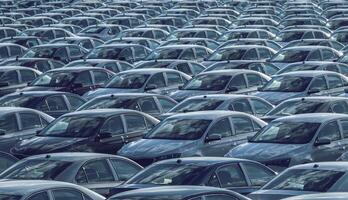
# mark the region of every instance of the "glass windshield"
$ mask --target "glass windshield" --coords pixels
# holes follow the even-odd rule
[[[286,116],[298,114],[311,113],[315,113],[323,111],[324,107],[325,107],[325,103],[318,101],[305,101],[300,100],[298,101],[291,101],[285,102],[281,104],[267,114],[269,116]]]
[[[286,50],[280,51],[280,52],[276,54],[272,60],[274,62],[300,62],[305,61],[307,57],[310,52],[311,51],[305,50],[299,50],[296,49],[292,50]]]
[[[19,200],[23,197],[19,195],[4,194],[0,194],[0,200]]]
[[[281,77],[276,77],[271,79],[263,88],[262,91],[266,91],[283,92],[300,92],[305,91],[312,79],[312,77],[306,77],[286,76],[279,76]]]
[[[193,119],[166,119],[148,133],[145,137],[147,139],[160,139],[183,140],[196,140],[200,138],[201,138],[211,122],[211,120]]]
[[[6,96],[0,99],[0,106],[3,107],[27,107],[33,103],[36,103],[38,100],[38,98],[30,96]]]
[[[34,47],[27,51],[27,53],[22,57],[27,58],[50,58],[54,57],[54,53],[60,48],[46,47],[40,47],[36,48]]]
[[[181,49],[168,48],[164,49],[159,49],[154,51],[148,56],[147,60],[164,59],[178,59],[182,53],[183,50]]]
[[[228,48],[230,49],[223,49],[215,51],[208,59],[208,61],[216,61],[233,60],[242,60],[243,57],[247,50],[245,49],[232,49]]]
[[[105,86],[108,88],[121,88],[134,89],[138,89],[142,87],[145,83],[149,77],[151,75],[141,74],[134,74],[131,73],[127,74],[123,74],[117,75]]]
[[[116,59],[122,50],[122,48],[110,47],[104,47],[102,48],[97,48],[91,52],[88,56],[88,59]]]
[[[221,75],[208,74],[206,75],[199,75],[192,79],[185,85],[183,89],[188,90],[201,90],[216,91],[223,90],[226,86],[231,78],[231,76]]]
[[[33,81],[31,85],[36,86],[58,87],[64,87],[68,85],[73,81],[74,77],[74,76],[72,73],[68,72],[47,72],[39,77],[39,78]]]
[[[285,32],[283,33],[282,33],[278,36],[280,37],[282,42],[289,42],[294,40],[298,40],[301,39],[304,33],[302,32]]]
[[[305,144],[311,141],[320,125],[320,123],[295,122],[275,122],[268,125],[260,132],[253,138],[251,142],[269,143],[290,144]]]
[[[327,192],[344,174],[344,172],[332,171],[327,170],[305,169],[293,169],[287,171],[266,185],[263,189],[268,190],[287,190],[300,191],[323,192]]]
[[[16,165],[9,170],[4,172],[1,176],[2,179],[36,179],[53,180],[72,163],[70,162],[55,160],[28,160],[26,161],[21,163],[17,165]]]
[[[82,138],[89,137],[97,133],[97,129],[101,123],[102,122],[102,118],[91,117],[81,116],[68,116],[61,118],[48,125],[48,127],[43,130],[39,135],[40,136],[64,137],[77,137]]]
[[[177,113],[188,112],[199,111],[210,110],[214,110],[225,101],[222,100],[206,99],[191,99],[184,101],[176,106],[171,110],[168,112],[173,112]]]
[[[132,109],[136,109],[136,100],[129,97],[116,97],[114,98],[96,98],[92,100],[81,106],[78,110],[87,110],[94,109],[113,108],[117,108]]]
[[[193,183],[201,177],[202,171],[204,171],[206,167],[199,166],[195,165],[190,165],[168,164],[164,164],[160,165],[157,165],[153,167],[149,167],[142,172],[125,183],[130,184],[144,184],[167,185],[189,185],[189,183]]]

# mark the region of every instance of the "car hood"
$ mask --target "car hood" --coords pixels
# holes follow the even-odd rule
[[[219,91],[213,91],[197,90],[179,90],[174,92],[169,95],[170,97],[177,101],[181,101],[189,97],[200,95],[212,94],[216,94],[221,92]]]
[[[53,87],[37,86],[30,86],[26,87],[20,90],[21,92],[28,91],[61,91],[65,89],[64,87]]]
[[[82,144],[78,144],[80,143],[85,143],[85,141],[89,139],[87,138],[79,138],[57,137],[33,137],[33,138],[26,140],[24,140],[20,142],[14,147],[13,152],[17,154],[29,155],[33,155],[52,152],[69,151],[79,151],[78,147],[76,150],[75,150],[71,148]]]
[[[263,163],[273,160],[277,159],[290,158],[294,156],[296,154],[300,153],[307,146],[304,144],[287,144],[265,143],[246,143],[238,146],[229,151],[225,156],[228,157],[233,157],[238,158],[249,159],[257,161]]]
[[[254,95],[262,98],[268,101],[274,105],[276,105],[285,100],[292,98],[298,97],[302,97],[303,95],[303,93],[301,92],[276,92],[260,91],[262,92],[258,92],[254,93]]]
[[[252,193],[248,195],[248,197],[254,200],[278,200],[289,197],[308,194],[313,194],[314,192],[299,191],[281,190],[259,190],[257,191]]]
[[[181,153],[189,148],[193,146],[197,143],[197,140],[176,140],[156,139],[142,139],[128,144],[124,146],[118,151],[118,155],[119,155],[132,158],[154,158],[160,156],[176,153]]]
[[[89,100],[94,98],[98,96],[110,94],[117,93],[131,93],[142,92],[138,89],[127,89],[109,88],[99,88],[99,89],[87,92],[83,97]]]

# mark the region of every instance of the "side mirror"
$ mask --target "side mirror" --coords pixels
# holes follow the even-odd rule
[[[263,91],[263,87],[259,87],[258,86],[257,91]]]
[[[320,92],[320,90],[318,89],[309,89],[308,92],[308,94],[312,94]]]
[[[205,142],[209,142],[221,140],[221,138],[222,140],[221,135],[215,134],[211,134],[213,135],[208,136],[205,138]]]
[[[145,87],[145,91],[150,90],[156,89],[158,87],[154,84],[150,84]]]
[[[225,91],[225,93],[234,92],[238,91],[238,88],[234,87],[228,87]]]
[[[0,87],[5,87],[9,86],[9,82],[0,82]]]
[[[325,137],[321,138],[317,138],[317,139],[314,144],[314,146],[316,146],[327,145],[331,143],[331,140],[328,138]]]
[[[181,85],[179,86],[178,87],[179,90],[183,90],[184,87]]]

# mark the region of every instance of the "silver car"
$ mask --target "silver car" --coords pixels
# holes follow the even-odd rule
[[[327,193],[311,194],[303,195],[291,197],[283,199],[284,200],[341,200],[348,199],[348,193],[346,192],[329,192],[331,193]]]

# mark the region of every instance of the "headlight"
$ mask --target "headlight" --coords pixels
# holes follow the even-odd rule
[[[181,154],[179,153],[175,153],[173,154],[165,155],[156,157],[154,160],[157,161],[169,159],[176,158],[180,158],[181,156]]]
[[[265,162],[264,164],[268,166],[274,166],[285,167],[289,167],[289,166],[291,159],[289,158],[287,159],[285,159],[273,160]]]

